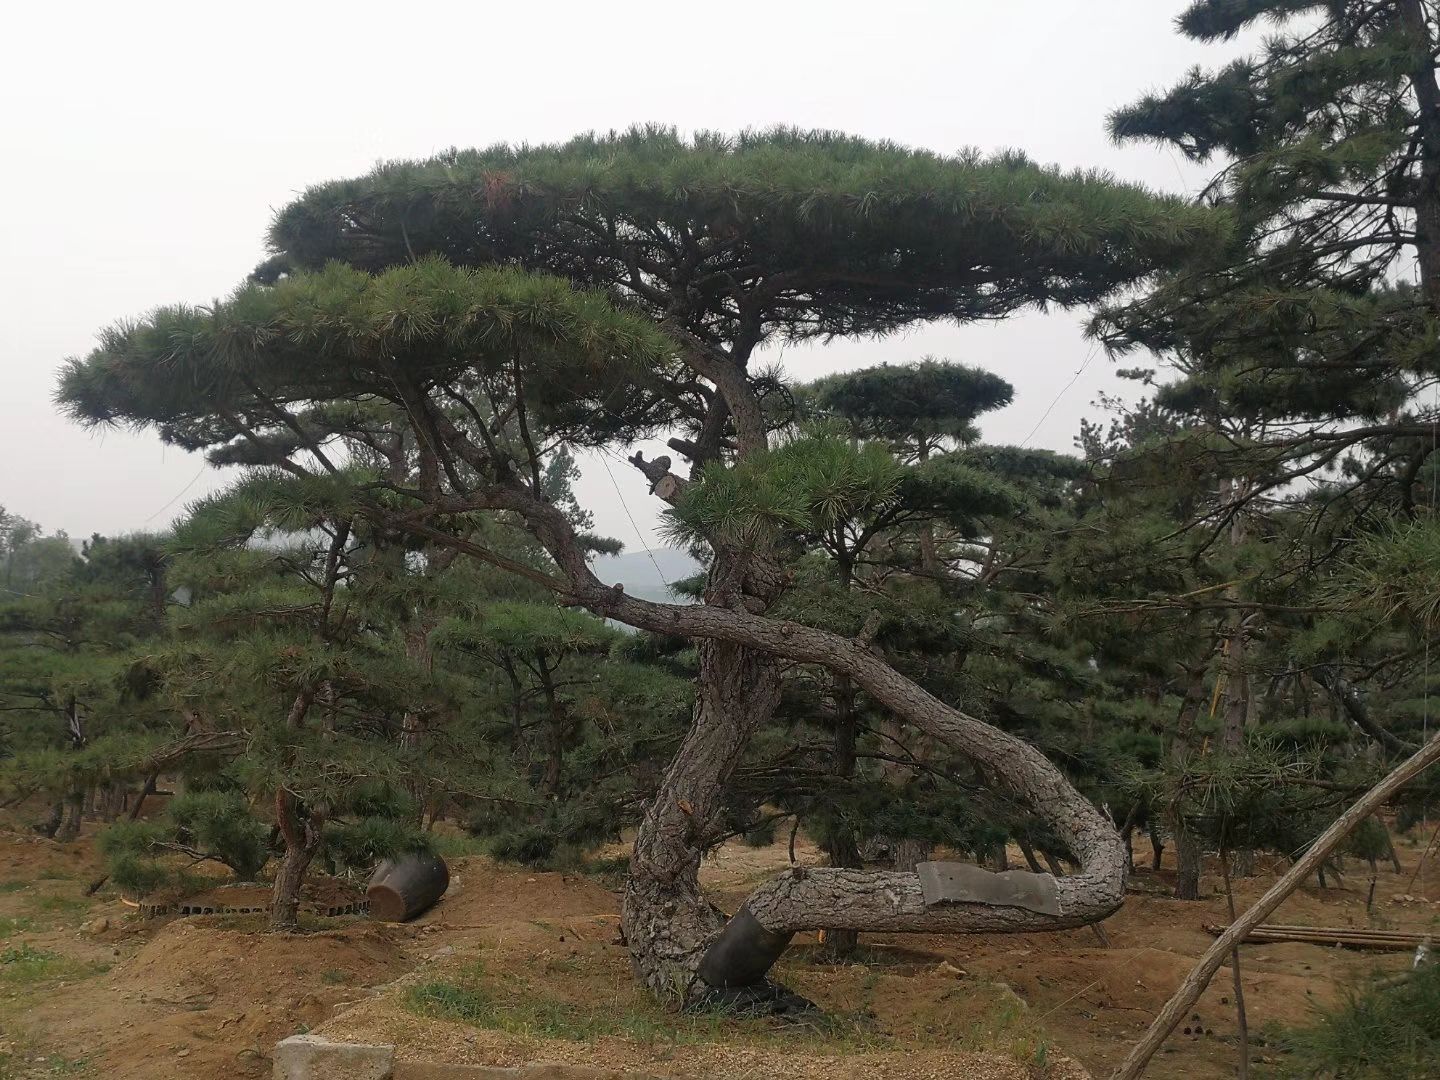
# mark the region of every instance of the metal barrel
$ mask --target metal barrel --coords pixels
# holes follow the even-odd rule
[[[414,853],[383,861],[375,870],[366,889],[372,918],[383,921],[403,922],[425,912],[443,896],[449,885],[448,867],[439,856],[427,853]]]

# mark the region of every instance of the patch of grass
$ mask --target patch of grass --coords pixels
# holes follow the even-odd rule
[[[0,950],[0,983],[16,987],[28,987],[62,978],[71,979],[83,978],[102,973],[110,968],[108,964],[91,965],[83,963],[48,950],[36,949],[26,943]]]
[[[352,976],[348,973],[339,969],[329,969],[321,973],[321,982],[327,985],[341,985],[346,984],[352,981]]]
[[[488,853],[488,846],[485,840],[470,833],[456,832],[437,833],[431,834],[430,841],[435,853],[446,859],[483,855]]]
[[[408,1008],[421,1015],[464,1022],[474,1026],[529,1037],[586,1042],[605,1036],[617,1036],[643,1043],[689,1044],[740,1038],[748,1042],[815,1045],[831,1052],[873,1047],[884,1042],[872,1034],[834,1017],[818,1016],[804,1023],[782,1024],[740,1019],[722,1012],[673,1012],[653,1003],[624,1004],[600,1001],[582,1004],[553,999],[526,996],[526,988],[513,979],[488,979],[482,964],[473,963],[448,980],[436,980],[412,987],[404,999]]]
[[[0,882],[0,894],[9,894],[24,891],[30,887],[30,883],[22,880],[9,880]]]
[[[1288,1077],[1328,1076],[1341,1080],[1414,1080],[1435,1076],[1440,1054],[1440,965],[1431,963],[1405,975],[1399,982],[1371,980],[1348,988],[1338,1006],[1318,1011],[1316,1022],[1305,1027],[1270,1031],[1269,1038],[1287,1054],[1279,1073]]]
[[[0,982],[22,985],[46,981],[59,976],[66,966],[64,958],[47,950],[40,950],[23,944],[0,950]]]
[[[15,934],[29,930],[32,926],[32,920],[25,917],[0,917],[0,939],[7,938]]]
[[[83,1058],[71,1060],[57,1054],[40,1055],[20,1050],[10,1053],[0,1052],[0,1080],[17,1080],[42,1076],[73,1076],[85,1073],[89,1068],[88,1059]]]
[[[73,918],[85,912],[90,906],[88,901],[76,897],[48,895],[34,898],[30,902],[30,907],[37,912],[64,918]]]

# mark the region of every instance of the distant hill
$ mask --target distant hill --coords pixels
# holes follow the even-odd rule
[[[627,593],[640,598],[660,602],[675,602],[679,599],[667,589],[667,585],[691,576],[701,571],[701,565],[684,551],[671,548],[658,548],[625,552],[616,556],[598,556],[591,562],[596,575],[607,584],[623,583]]]

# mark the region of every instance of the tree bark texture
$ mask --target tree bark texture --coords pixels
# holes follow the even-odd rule
[[[276,818],[286,845],[273,886],[270,928],[275,931],[292,931],[298,928],[298,911],[302,886],[309,867],[319,847],[323,832],[323,818],[315,811],[302,818],[298,812],[297,799],[283,787],[276,794]]]
[[[771,716],[780,698],[780,679],[776,664],[766,655],[728,642],[703,640],[698,647],[700,675],[691,726],[637,832],[622,910],[622,926],[637,977],[649,990],[662,996],[683,998],[688,994],[704,952],[726,923],[724,915],[705,900],[698,883],[698,868],[706,842],[722,834],[723,787],[737,765],[754,730]]]

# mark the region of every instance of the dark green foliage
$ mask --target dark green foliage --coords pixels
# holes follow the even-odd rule
[[[265,842],[269,829],[256,819],[242,796],[235,792],[188,792],[171,800],[166,807],[167,818],[174,824],[177,838],[187,846],[211,853],[233,871],[239,880],[254,880],[270,856]]]
[[[169,801],[163,820],[155,821],[119,821],[107,827],[98,836],[97,847],[106,858],[110,876],[120,887],[140,893],[151,892],[162,884],[176,880],[184,862],[217,861],[230,869],[236,881],[255,881],[271,855],[266,841],[270,828],[256,818],[246,801],[236,792],[202,791],[185,793]]]
[[[408,853],[429,850],[428,836],[413,825],[413,813],[405,814],[399,806],[388,815],[373,814],[353,819],[332,822],[325,832],[320,858],[333,871],[339,870],[367,874],[381,861]]]
[[[457,150],[428,161],[386,163],[368,177],[314,187],[277,216],[270,238],[285,267],[316,268],[335,258],[372,271],[436,253],[464,266],[516,260],[533,269],[562,274],[583,285],[624,290],[664,315],[656,290],[687,282],[651,282],[649,267],[673,261],[668,236],[688,234],[702,258],[687,261],[700,307],[720,323],[710,328],[727,340],[741,335],[728,301],[772,275],[784,275],[761,317],[767,329],[794,338],[894,330],[920,319],[994,317],[1034,303],[1084,303],[1149,273],[1156,263],[1217,237],[1216,216],[1091,173],[1066,174],[1037,166],[1018,153],[948,157],[833,133],[781,129],[730,137],[705,132],[687,141],[671,129],[653,127],[606,135],[584,135],[562,145]]]
[[[330,430],[351,430],[366,417],[325,408],[332,398],[389,387],[388,396],[403,392],[394,373],[427,384],[519,371],[526,400],[556,426],[575,425],[574,437],[596,410],[625,411],[627,382],[666,357],[673,347],[649,322],[618,311],[599,294],[577,291],[560,279],[496,268],[469,270],[432,258],[372,275],[336,263],[312,274],[283,279],[273,287],[245,286],[216,308],[160,308],[145,322],[119,326],[103,333],[100,347],[85,361],[71,360],[62,375],[59,396],[69,413],[85,423],[154,423],[165,438],[193,450],[242,440],[215,422],[216,410],[248,414],[258,411],[255,387],[291,400],[308,397],[321,407],[307,418],[313,425],[305,438],[325,438]],[[297,437],[278,422],[269,436],[276,456],[294,450]],[[286,384],[297,377],[308,385],[302,395]],[[524,368],[512,365],[517,352],[528,356]]]
[[[927,358],[914,365],[894,366],[887,365],[821,379],[805,389],[816,413],[836,415],[848,422],[855,436],[864,439],[878,439],[891,443],[903,457],[913,454],[922,460],[931,450],[944,447],[946,440],[968,444],[979,436],[974,422],[980,415],[1011,403],[1012,387],[1000,377],[984,370]]]
[[[1180,19],[1181,32],[1203,40],[1226,36],[1263,19],[1278,26],[1256,53],[1215,72],[1193,71],[1168,93],[1149,96],[1110,117],[1116,139],[1146,139],[1174,146],[1198,161],[1222,154],[1234,160],[1217,175],[1209,195],[1234,210],[1238,227],[1229,249],[1164,278],[1145,298],[1105,312],[1098,325],[1113,347],[1161,349],[1173,355],[1184,379],[1160,390],[1163,406],[1236,435],[1207,454],[1221,475],[1247,475],[1257,494],[1281,488],[1297,477],[1332,474],[1337,492],[1355,490],[1360,506],[1379,498],[1402,508],[1413,506],[1427,459],[1435,449],[1433,388],[1439,374],[1440,250],[1430,222],[1440,204],[1440,97],[1432,59],[1439,29],[1432,13],[1414,0],[1353,0],[1324,4],[1277,0],[1201,0]],[[1315,510],[1343,515],[1352,503],[1330,497],[1317,502]]]
[[[1334,1076],[1338,1080],[1418,1080],[1435,1075],[1435,1063],[1440,1054],[1440,965],[1431,962],[1396,979],[1374,980],[1348,987],[1339,1005],[1319,1011],[1313,1024],[1279,1032],[1277,1038],[1286,1053],[1280,1071],[1290,1077]]]

